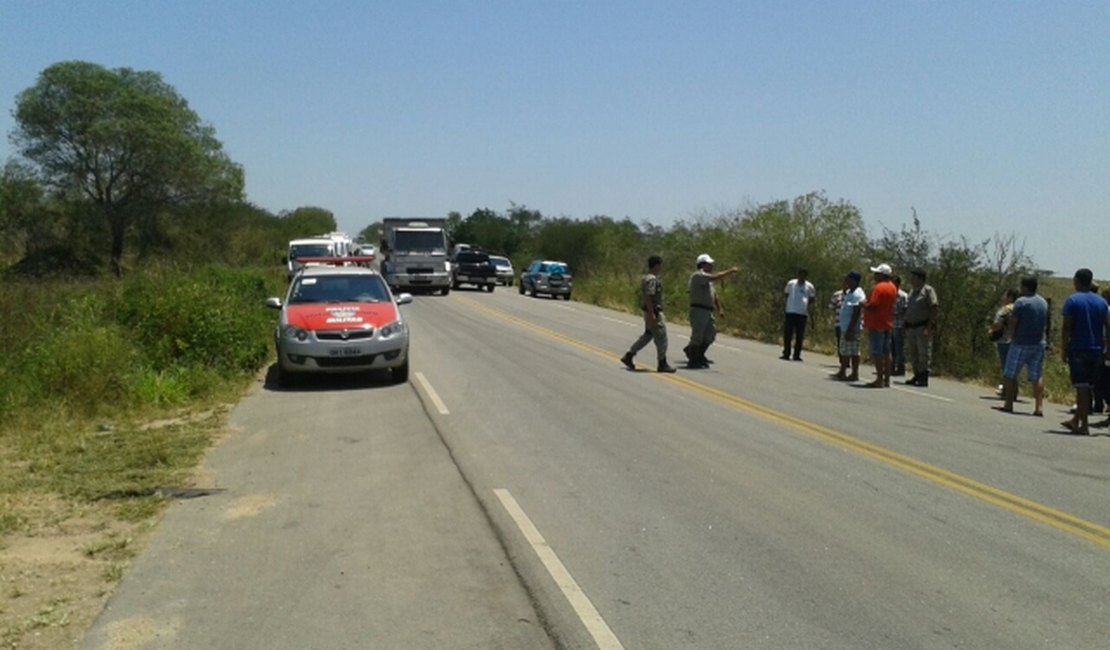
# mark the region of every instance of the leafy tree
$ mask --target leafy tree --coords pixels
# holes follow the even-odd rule
[[[360,230],[355,239],[361,241],[377,246],[381,237],[382,225],[382,221],[377,221]]]
[[[290,211],[284,211],[278,216],[289,239],[306,238],[336,231],[338,226],[333,213],[323,208],[310,206],[303,206]]]
[[[4,253],[24,256],[32,252],[37,243],[42,242],[43,214],[46,208],[43,188],[36,180],[30,170],[14,161],[9,161],[0,173],[0,231],[3,235]]]
[[[242,199],[244,180],[242,170],[226,156],[212,126],[204,124],[181,96],[158,73],[127,68],[108,69],[89,62],[73,61],[54,64],[41,73],[35,85],[18,94],[12,140],[24,157],[35,165],[42,181],[66,195],[93,204],[95,214],[106,223],[110,241],[110,265],[115,274],[121,274],[125,242],[141,216],[159,214],[183,206]]]
[[[799,268],[806,268],[820,295],[826,296],[840,286],[840,280],[848,270],[861,268],[861,258],[870,247],[863,220],[859,210],[846,201],[831,201],[822,192],[813,192],[789,201],[777,201],[746,210],[734,226],[727,231],[732,238],[735,253],[744,269],[744,281],[739,290],[740,302],[750,309],[748,321],[755,331],[766,333],[767,338],[772,338],[776,328],[781,327],[782,289]]]

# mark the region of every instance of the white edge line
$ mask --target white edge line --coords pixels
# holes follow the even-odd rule
[[[449,411],[444,403],[421,372],[416,372],[415,376],[425,391],[429,396],[438,411],[442,415],[449,415]]]
[[[896,386],[890,386],[894,389],[906,393],[941,401],[949,402],[953,402],[954,400],[924,392]]]
[[[552,549],[508,490],[502,489],[494,489],[495,494],[514,521],[585,626],[600,650],[623,650],[623,646]]]
[[[610,317],[604,316],[598,316],[602,319],[608,321],[613,322],[630,327],[634,327],[637,325],[622,320]]]

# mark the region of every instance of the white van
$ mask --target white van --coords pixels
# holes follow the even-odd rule
[[[287,269],[287,279],[291,279],[299,269],[306,265],[297,261],[302,258],[346,256],[346,253],[339,253],[340,244],[330,237],[316,237],[314,238],[296,239],[289,242],[285,261]]]

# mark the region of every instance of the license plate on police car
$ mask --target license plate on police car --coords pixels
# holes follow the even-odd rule
[[[329,355],[334,357],[337,356],[359,356],[363,353],[360,348],[350,347],[345,347],[341,348],[333,348],[329,350]]]

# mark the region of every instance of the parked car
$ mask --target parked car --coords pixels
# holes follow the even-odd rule
[[[409,371],[409,330],[398,306],[412,302],[412,295],[404,292],[395,297],[381,275],[367,266],[305,266],[295,274],[284,300],[277,297],[268,298],[265,305],[281,311],[274,336],[277,353],[277,377],[279,384],[287,385],[296,377],[313,373],[346,373],[388,368],[396,382],[407,382]],[[334,258],[339,265],[343,258]]]
[[[498,283],[507,286],[512,286],[515,280],[515,272],[509,259],[502,256],[490,255],[490,261],[496,270],[496,278]]]
[[[534,260],[521,275],[519,287],[519,294],[527,293],[534,297],[540,294],[545,294],[555,298],[560,296],[566,300],[570,300],[573,287],[573,277],[566,263],[558,261],[540,260]]]

